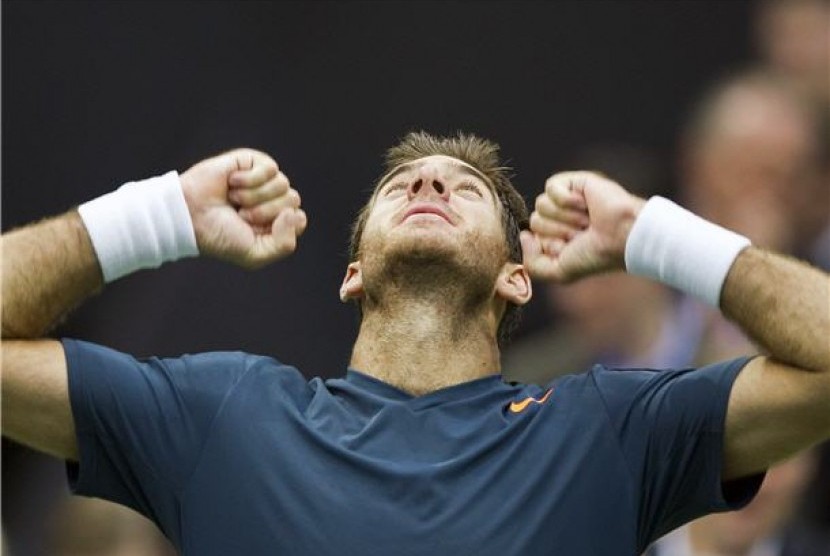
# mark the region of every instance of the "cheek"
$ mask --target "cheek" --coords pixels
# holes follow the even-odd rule
[[[368,214],[365,220],[363,230],[362,237],[371,236],[376,236],[387,232],[388,225],[385,224],[389,218],[384,209],[384,207],[373,207]],[[362,238],[361,243],[364,242]]]

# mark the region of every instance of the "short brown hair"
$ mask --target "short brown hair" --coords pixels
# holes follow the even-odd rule
[[[460,132],[453,136],[445,137],[435,136],[423,131],[409,133],[396,145],[386,151],[384,175],[400,165],[422,158],[435,155],[444,155],[463,161],[477,169],[492,183],[497,198],[501,206],[501,217],[510,261],[522,263],[522,251],[519,235],[520,231],[528,228],[528,210],[524,199],[511,182],[511,169],[500,162],[498,144],[472,134]],[[356,261],[360,255],[360,243],[365,225],[372,203],[371,198],[360,210],[352,226],[349,248],[349,261]],[[508,303],[498,327],[498,343],[503,348],[519,321],[519,306]]]

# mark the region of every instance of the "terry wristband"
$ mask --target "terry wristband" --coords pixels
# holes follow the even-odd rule
[[[162,176],[125,184],[118,189],[81,205],[78,210],[89,235],[106,283],[110,282],[139,269],[156,268],[165,262],[199,254],[191,220],[181,187],[177,172],[171,171]]]
[[[625,262],[628,273],[652,278],[696,297],[713,306],[719,306],[720,293],[730,267],[740,252],[751,243],[747,238],[703,219],[665,198],[654,196],[646,203],[635,221],[628,238],[625,250]]]

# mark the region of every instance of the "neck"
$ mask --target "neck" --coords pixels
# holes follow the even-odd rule
[[[452,306],[447,297],[439,299],[396,297],[382,306],[364,307],[364,315],[350,364],[353,368],[416,396],[500,372],[499,352],[495,338],[496,324],[489,307],[467,310]]]

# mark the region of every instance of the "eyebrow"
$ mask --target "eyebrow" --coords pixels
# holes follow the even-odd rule
[[[490,179],[477,169],[472,166],[456,160],[447,161],[452,169],[466,175],[477,178],[484,182],[495,197],[495,187]],[[395,177],[402,173],[416,168],[424,164],[424,162],[412,161],[398,166],[389,173],[381,178],[379,182],[376,190],[379,190]]]

